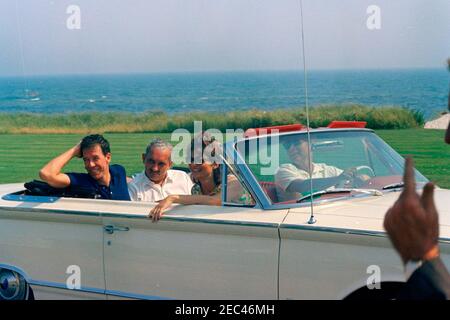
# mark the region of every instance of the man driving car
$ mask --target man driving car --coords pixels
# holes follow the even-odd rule
[[[310,192],[311,187],[311,183],[310,179],[313,179],[313,190],[321,190],[333,186],[348,187],[356,179],[365,180],[369,178],[366,175],[356,176],[356,168],[350,168],[345,170],[323,163],[317,163],[311,162],[311,169],[309,158],[309,148],[308,141],[303,137],[295,137],[291,138],[289,137],[282,142],[292,163],[282,164],[275,174],[275,180],[278,185],[284,192],[293,194],[302,194]],[[312,172],[311,177],[309,172]]]

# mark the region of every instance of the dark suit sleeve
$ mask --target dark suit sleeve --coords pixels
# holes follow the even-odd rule
[[[426,262],[412,274],[400,292],[397,298],[400,300],[441,300],[450,299],[450,275],[440,257]]]

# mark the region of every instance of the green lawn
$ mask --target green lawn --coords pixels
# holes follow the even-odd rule
[[[81,139],[83,135],[70,134],[50,135],[36,134],[24,135],[0,134],[0,183],[22,182],[38,178],[37,174],[40,168],[53,157],[73,146]],[[443,142],[444,130],[405,129],[407,130],[379,130],[375,132],[402,155],[413,155],[418,169],[428,178],[444,188],[450,188],[450,147]],[[149,140],[157,136],[168,140],[171,134],[104,134],[110,142],[112,147],[113,163],[119,163],[125,166],[129,174],[138,172],[142,170],[141,154]],[[84,171],[82,160],[74,160],[66,167],[66,171]]]
[[[416,168],[430,180],[434,182],[441,187],[450,189],[450,145],[446,145],[444,141],[445,130],[406,129],[404,130],[378,130],[375,132],[398,152],[403,156],[409,155],[413,156],[415,162]]]

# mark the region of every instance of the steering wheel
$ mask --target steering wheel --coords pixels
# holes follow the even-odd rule
[[[370,173],[370,177],[372,178],[376,176],[375,172],[374,171],[371,167],[364,165],[360,166],[355,167],[356,173],[358,173],[358,171],[359,171],[364,169],[369,171]],[[356,174],[357,177],[358,174]]]

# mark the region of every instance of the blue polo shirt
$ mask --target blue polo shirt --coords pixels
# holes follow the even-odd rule
[[[126,172],[123,166],[117,165],[110,165],[109,169],[111,177],[110,186],[105,186],[101,185],[87,173],[67,173],[70,179],[70,187],[81,187],[90,188],[94,189],[101,199],[118,200],[131,201],[128,191],[126,176]]]

